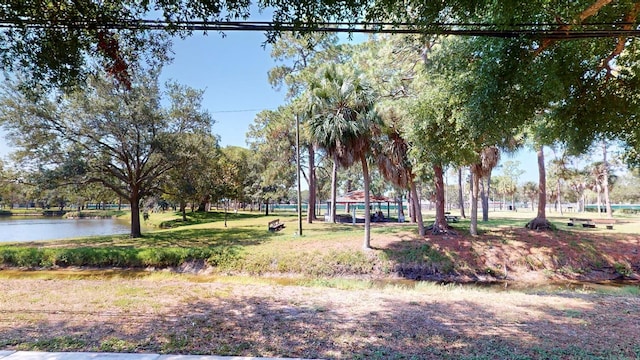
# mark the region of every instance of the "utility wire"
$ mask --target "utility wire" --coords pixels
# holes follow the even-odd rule
[[[381,22],[371,23],[324,22],[311,25],[288,22],[284,23],[253,21],[174,21],[130,19],[126,19],[111,21],[93,20],[55,21],[32,19],[0,19],[0,28],[13,29],[128,29],[176,31],[249,31],[272,32],[319,32],[342,33],[383,33],[406,34],[435,34],[510,38],[519,37],[530,37],[552,39],[568,39],[618,37],[626,36],[631,37],[640,36],[640,31],[635,24],[623,22],[607,23],[589,23],[573,25],[571,29],[557,29],[561,24],[549,23],[494,24],[480,23],[432,23],[428,24],[390,23]],[[634,25],[631,29],[624,27]]]

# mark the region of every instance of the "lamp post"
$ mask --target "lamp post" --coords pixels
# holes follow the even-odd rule
[[[297,185],[297,204],[298,226],[298,235],[302,237],[302,222],[301,189],[301,178],[300,173],[301,169],[300,162],[300,136],[299,131],[300,133],[299,127],[300,123],[298,114],[296,117],[296,151]]]

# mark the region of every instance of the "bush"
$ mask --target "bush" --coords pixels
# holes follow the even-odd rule
[[[51,248],[45,249],[0,247],[0,265],[30,268],[42,267],[47,268],[56,266],[63,267],[73,266],[106,267],[156,267],[161,268],[178,266],[187,261],[196,260],[202,260],[213,266],[230,266],[236,263],[238,256],[232,249],[226,248],[149,248],[145,249],[125,248],[94,248],[90,247],[72,248]]]
[[[203,249],[194,249],[193,259],[206,258],[207,263],[212,266],[216,267],[227,268],[227,269],[236,267],[240,257],[237,252],[234,248],[222,247],[216,248],[211,248],[199,255],[197,251]]]
[[[14,257],[15,265],[19,267],[26,267],[31,268],[39,266],[41,262],[42,254],[38,249],[26,248],[28,249],[20,249],[15,253]]]

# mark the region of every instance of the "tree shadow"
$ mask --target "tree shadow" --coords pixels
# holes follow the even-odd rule
[[[258,245],[277,235],[269,231],[265,228],[249,227],[237,227],[206,229],[183,229],[167,232],[157,232],[144,235],[144,244],[155,247],[162,246],[189,247],[212,246],[245,246]]]
[[[345,301],[322,297],[322,289],[303,289],[309,296],[289,298],[277,291],[269,296],[238,295],[223,286],[207,287],[197,288],[206,294],[206,299],[188,299],[168,307],[139,311],[89,308],[84,310],[55,309],[45,313],[34,312],[4,311],[0,331],[0,348],[54,351],[98,351],[293,357],[337,359],[483,359],[564,358],[633,358],[639,356],[640,348],[636,341],[640,328],[640,316],[637,312],[638,300],[592,297],[566,302],[561,297],[545,299],[538,295],[504,295],[515,297],[501,306],[485,293],[453,294],[444,289],[439,293],[428,293],[408,299],[388,293],[376,294],[371,290],[362,292],[333,290],[344,294]],[[603,302],[612,307],[610,312],[597,310]]]
[[[187,221],[182,221],[182,213],[178,212],[175,213],[177,219],[167,220],[160,224],[160,227],[164,229],[201,224],[210,223],[222,222],[226,221],[245,220],[261,218],[266,217],[261,213],[251,213],[241,212],[237,213],[229,210],[225,215],[225,211],[210,211],[206,212],[202,211],[196,211],[192,212],[187,212],[186,215]]]
[[[435,248],[432,244],[426,242],[422,239],[408,236],[406,238],[386,244],[384,247],[378,249],[393,263],[393,273],[406,279],[415,280],[420,280],[443,281],[451,277],[451,273],[454,267],[454,260],[452,256]]]

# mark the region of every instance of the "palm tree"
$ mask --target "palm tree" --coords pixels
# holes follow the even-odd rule
[[[470,166],[473,181],[472,182],[472,191],[471,214],[471,220],[470,231],[471,235],[478,235],[477,228],[477,222],[479,186],[480,179],[481,179],[489,175],[494,167],[498,164],[500,157],[499,149],[495,146],[489,146],[482,150],[479,155],[480,161]]]
[[[603,158],[602,167],[603,172],[602,181],[603,189],[605,200],[606,214],[609,219],[613,217],[610,199],[609,194],[610,191],[609,186],[609,164],[607,160],[607,141],[602,141]]]
[[[335,164],[347,168],[360,161],[362,167],[365,199],[365,220],[364,249],[370,249],[370,181],[367,156],[370,150],[372,135],[376,133],[379,123],[379,118],[374,109],[374,94],[362,78],[356,74],[349,73],[333,64],[329,64],[320,68],[310,86],[313,115],[308,123],[312,139],[319,147],[324,149],[333,160]],[[332,185],[332,214],[335,214],[335,185]],[[331,184],[335,184],[335,173]]]
[[[535,200],[538,196],[538,190],[539,192],[538,186],[535,182],[529,181],[530,182],[526,182],[523,186],[523,193],[531,202],[531,210],[535,212],[534,203],[535,205]]]
[[[585,203],[585,191],[588,187],[587,186],[587,180],[585,179],[588,175],[582,171],[573,170],[569,182],[570,187],[576,195],[576,212],[583,212]]]
[[[400,118],[393,109],[388,109],[388,111],[384,114],[388,124],[383,129],[385,140],[379,142],[379,149],[376,149],[376,159],[381,175],[388,181],[400,188],[405,189],[409,189],[411,202],[409,205],[415,209],[419,209],[419,201],[413,169],[408,157],[409,146],[407,142],[401,135],[399,130]],[[424,225],[421,211],[415,211],[418,225],[418,231],[421,236],[425,235]]]
[[[563,214],[562,207],[562,197],[561,186],[563,181],[567,181],[571,177],[572,173],[568,167],[569,163],[566,153],[564,153],[559,157],[557,157],[551,161],[550,166],[552,174],[556,181],[555,198],[558,209],[561,215]]]
[[[591,165],[589,173],[591,177],[591,181],[585,186],[589,189],[597,193],[597,203],[598,213],[601,213],[602,201],[602,196],[603,194],[607,217],[612,217],[612,212],[609,197],[609,193],[618,176],[610,174],[607,163],[599,161]]]

